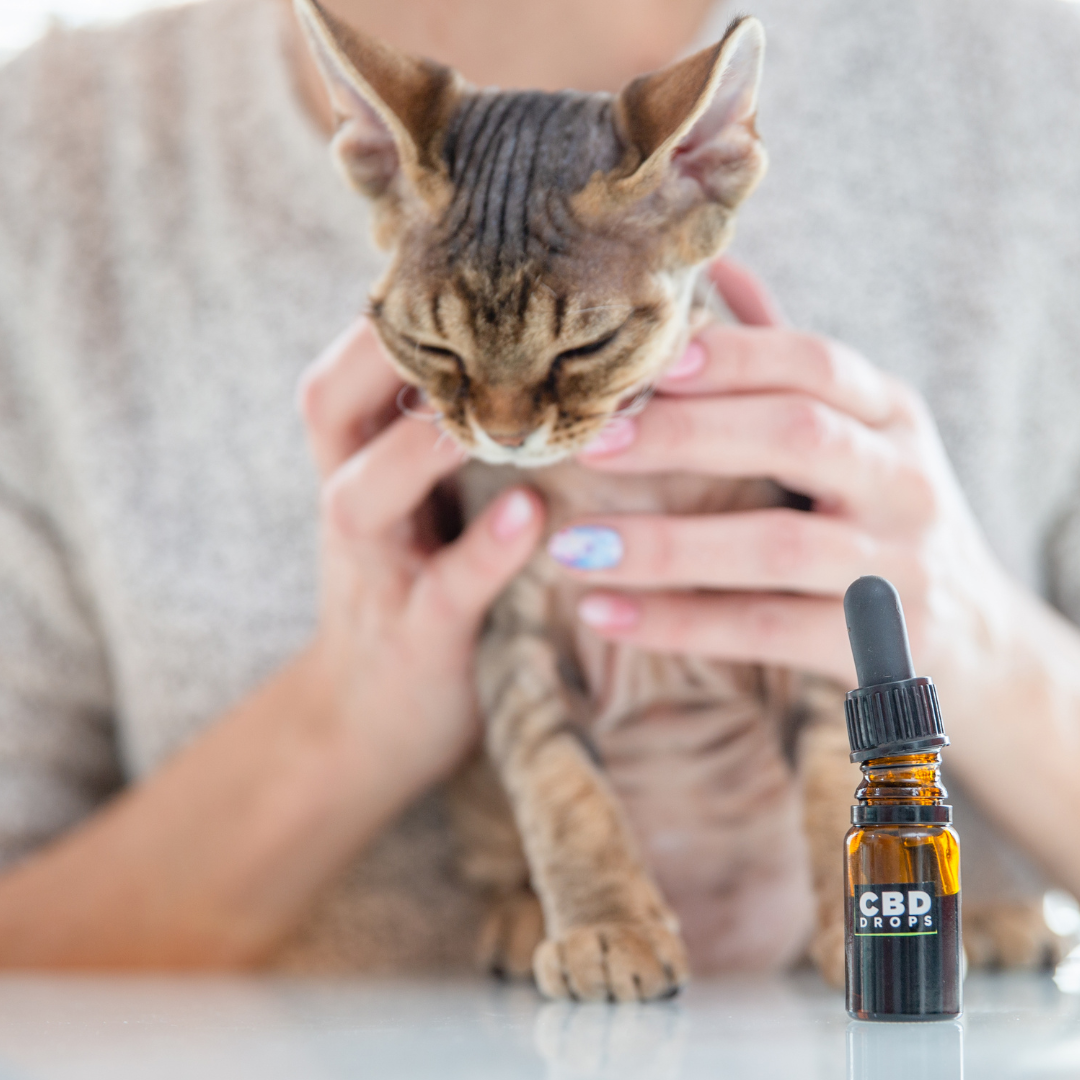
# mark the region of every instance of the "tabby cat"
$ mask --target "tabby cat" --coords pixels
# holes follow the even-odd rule
[[[552,531],[579,515],[622,512],[699,514],[788,504],[790,496],[773,483],[683,476],[623,477],[583,470],[571,460],[621,409],[639,402],[685,344],[698,317],[697,270],[729,242],[736,209],[761,179],[767,160],[754,124],[765,34],[754,18],[735,19],[720,43],[612,94],[479,91],[443,65],[407,57],[341,23],[312,0],[295,2],[327,84],[338,123],[332,149],[349,182],[373,202],[377,241],[394,255],[370,300],[371,320],[400,375],[427,398],[442,426],[475,459],[458,477],[465,514],[472,516],[525,468],[548,504]],[[651,653],[600,641],[582,629],[573,612],[583,588],[540,553],[494,604],[478,655],[478,686],[486,721],[486,751],[457,777],[453,799],[464,875],[492,896],[479,950],[485,967],[511,976],[529,973],[552,998],[646,1000],[674,993],[688,976],[687,947],[697,969],[780,966],[800,955],[817,913],[809,950],[830,982],[843,982],[841,842],[858,771],[848,763],[840,688],[778,670]],[[700,752],[714,792],[709,851],[687,850],[678,815],[687,799],[674,792],[664,848],[649,852],[658,880],[646,869],[599,762],[612,731],[632,751],[637,722],[664,716],[670,742],[649,754]],[[683,912],[686,941],[665,896]]]

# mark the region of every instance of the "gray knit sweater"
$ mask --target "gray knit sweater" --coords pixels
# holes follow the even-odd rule
[[[272,0],[211,0],[99,31],[57,33],[0,69],[0,860],[14,860],[93,811],[117,786],[146,774],[278,667],[312,635],[316,604],[316,485],[293,400],[298,373],[359,309],[381,262],[369,244],[365,204],[341,187],[320,137],[295,98],[281,49],[280,5]],[[846,340],[926,394],[974,510],[1005,565],[1076,620],[1080,612],[1080,8],[1050,0],[753,0],[771,36],[760,126],[771,152],[771,173],[744,213],[735,252],[766,278],[794,323]],[[440,801],[427,797],[373,846],[290,949],[293,964],[420,967],[464,961],[477,912],[449,874]],[[727,12],[701,35],[714,37]]]

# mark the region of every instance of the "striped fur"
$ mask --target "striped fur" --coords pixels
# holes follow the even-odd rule
[[[444,136],[442,158],[454,195],[435,233],[447,260],[465,262],[495,283],[522,270],[525,282],[541,280],[552,257],[572,254],[579,232],[569,201],[597,172],[610,173],[620,164],[626,152],[614,130],[611,99],[604,95],[488,91],[469,95],[453,114]],[[516,306],[519,313],[527,307],[528,291]]]

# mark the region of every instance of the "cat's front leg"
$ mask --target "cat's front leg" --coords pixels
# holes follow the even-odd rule
[[[480,970],[509,979],[531,978],[534,951],[543,937],[543,918],[537,898],[529,886],[529,870],[509,801],[485,750],[481,750],[458,772],[447,788],[459,875],[486,896],[487,907],[477,945],[476,958]]]
[[[487,721],[487,746],[509,796],[529,864],[531,881],[543,907],[546,936],[534,956],[534,972],[540,989],[549,996],[589,1000],[646,1000],[672,995],[687,978],[687,962],[676,920],[641,862],[616,799],[573,718],[557,664],[556,650],[541,620],[543,581],[527,572],[499,600],[481,646],[478,671],[481,699]]]
[[[841,988],[845,981],[845,958],[843,841],[850,824],[850,810],[861,775],[859,767],[851,763],[844,713],[844,691],[836,684],[824,679],[807,677],[802,683],[798,711],[805,717],[797,742],[797,765],[802,788],[805,827],[809,848],[817,914],[815,932],[810,944],[810,956],[826,981]]]

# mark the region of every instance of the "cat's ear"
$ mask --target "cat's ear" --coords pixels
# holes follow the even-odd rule
[[[617,98],[616,117],[623,137],[636,152],[630,175],[623,180],[624,191],[651,190],[664,181],[695,185],[704,197],[732,211],[751,191],[765,171],[767,158],[755,127],[759,87],[764,56],[765,34],[758,19],[743,17],[732,22],[721,42],[669,67],[631,82]]]
[[[456,72],[435,62],[411,57],[359,32],[332,15],[316,0],[295,0],[295,9],[329,91],[337,128],[331,148],[351,184],[370,198],[398,202],[413,191],[428,201],[437,200],[446,181],[438,157],[441,133],[460,96],[462,80]]]

